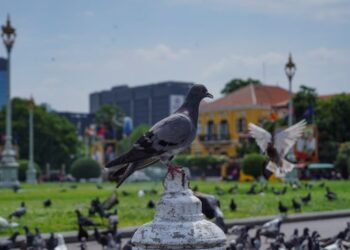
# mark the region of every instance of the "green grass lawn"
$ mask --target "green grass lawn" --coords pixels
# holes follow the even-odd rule
[[[98,197],[103,200],[111,194],[115,189],[115,184],[105,183],[102,190],[97,189],[95,184],[78,184],[77,189],[71,189],[69,184],[45,184],[31,185],[23,184],[23,188],[17,193],[7,189],[0,189],[0,217],[6,217],[19,206],[21,201],[25,201],[27,208],[27,214],[19,220],[13,220],[19,223],[21,232],[23,225],[29,225],[31,229],[38,225],[42,232],[48,232],[71,231],[77,229],[76,217],[74,210],[79,208],[86,216],[91,199]],[[285,185],[280,183],[270,184],[267,192],[256,195],[245,195],[251,184],[252,183],[238,183],[239,188],[237,194],[226,194],[219,197],[225,218],[230,219],[255,216],[272,215],[278,213],[277,206],[279,199],[287,206],[291,207],[291,199],[295,197],[305,196],[308,192],[312,192],[312,200],[309,205],[303,207],[302,212],[321,211],[325,211],[350,208],[350,196],[348,192],[350,186],[350,182],[344,181],[326,181],[325,184],[338,194],[338,200],[330,202],[325,198],[325,189],[320,187],[320,182],[314,182],[314,187],[311,189],[302,188],[297,190],[292,190],[289,186],[287,193],[281,196],[274,195],[271,191],[272,186],[279,189]],[[152,220],[155,210],[146,208],[147,202],[151,199],[157,201],[163,189],[162,185],[159,181],[155,183],[125,183],[118,191],[119,198],[120,202],[118,208],[120,223],[120,227],[136,225],[139,225]],[[218,186],[226,190],[237,183],[229,182],[214,182],[192,181],[191,186],[197,185],[202,192],[215,194],[214,187]],[[152,196],[148,194],[141,198],[137,197],[137,191],[142,188],[147,190],[154,188],[158,190],[158,195]],[[234,198],[238,206],[237,211],[231,212],[229,208],[229,204],[232,197]],[[43,208],[42,201],[50,197],[54,204],[49,208]],[[11,233],[12,229],[0,229],[0,235],[7,235]],[[120,193],[123,190],[130,192],[130,196],[124,196]],[[92,219],[106,225],[106,221],[102,222],[97,216]],[[63,188],[67,191],[61,192]]]

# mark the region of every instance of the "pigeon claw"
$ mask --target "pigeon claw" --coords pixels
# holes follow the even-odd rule
[[[181,166],[170,164],[168,166],[168,173],[170,173],[172,177],[173,180],[174,178],[176,173],[179,173],[184,175],[184,171]]]

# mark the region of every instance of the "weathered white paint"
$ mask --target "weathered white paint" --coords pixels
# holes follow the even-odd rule
[[[167,249],[188,249],[225,250],[226,237],[222,230],[213,223],[205,219],[201,211],[201,203],[199,199],[194,196],[192,192],[188,187],[188,182],[187,175],[179,173],[175,173],[174,178],[169,173],[165,180],[165,191],[162,195],[160,200],[157,205],[157,209],[155,217],[153,221],[142,226],[136,231],[132,238],[132,243],[135,245],[134,250],[142,250],[146,249],[150,250]]]

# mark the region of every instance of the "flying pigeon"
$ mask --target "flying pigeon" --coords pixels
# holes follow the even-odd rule
[[[251,123],[249,123],[249,132],[251,136],[255,139],[262,152],[266,153],[270,160],[266,168],[268,170],[274,173],[278,177],[283,178],[289,172],[294,168],[294,164],[287,160],[286,157],[289,151],[301,136],[306,125],[305,119],[298,123],[278,133],[277,135],[273,136],[268,132],[266,130]]]
[[[156,162],[160,161],[168,167],[170,173],[179,172],[180,168],[172,164],[171,161],[175,155],[189,146],[196,136],[199,109],[199,105],[202,99],[206,97],[213,98],[204,85],[195,84],[191,88],[188,93],[182,106],[174,113],[158,122],[147,132],[138,139],[133,145],[129,152],[113,160],[107,164],[105,169],[110,180],[119,180],[117,186],[118,187],[136,170],[142,169]]]

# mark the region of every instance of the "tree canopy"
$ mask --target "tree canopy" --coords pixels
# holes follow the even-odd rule
[[[73,156],[74,156],[78,153],[80,145],[76,133],[76,127],[66,119],[53,112],[47,112],[45,108],[34,105],[34,160],[43,168],[48,163],[54,168],[58,168],[63,164],[69,165]],[[28,159],[29,137],[29,120],[28,122],[29,113],[28,108],[29,104],[29,100],[18,98],[14,98],[12,101],[12,113],[13,117],[12,122],[13,139],[14,143],[18,145],[20,159]],[[0,111],[0,133],[5,135],[5,108]]]
[[[96,115],[96,121],[98,125],[98,126],[102,126],[106,129],[108,133],[112,133],[114,135],[109,137],[115,137],[119,139],[121,138],[124,115],[122,111],[118,106],[108,104],[104,104],[106,105],[103,105],[97,110]]]
[[[237,78],[234,79],[230,80],[227,84],[226,82],[224,89],[222,89],[221,93],[225,95],[226,95],[242,87],[246,86],[250,84],[256,85],[260,85],[262,81],[250,78],[249,78],[246,80],[241,79]]]
[[[313,88],[303,85],[301,85],[299,91],[295,94],[293,98],[293,102],[294,114],[296,121],[302,120],[303,118],[307,119],[312,124],[313,114],[317,98],[317,93],[315,88]]]

